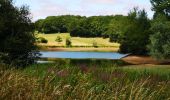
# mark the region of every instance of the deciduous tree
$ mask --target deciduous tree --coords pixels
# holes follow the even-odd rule
[[[0,57],[1,62],[8,64],[11,64],[19,66],[23,66],[34,63],[39,54],[38,54],[35,44],[34,46],[35,40],[33,32],[33,24],[31,23],[30,16],[29,17],[30,13],[29,10],[27,6],[23,6],[19,8],[14,6],[13,1],[14,0],[0,0],[0,41]]]
[[[124,36],[121,42],[120,51],[120,52],[125,53],[140,54],[144,55],[142,54],[147,54],[148,50],[147,51],[147,46],[149,43],[149,37],[151,33],[149,30],[150,28],[150,21],[147,17],[147,12],[146,14],[145,10],[139,10],[135,8],[135,9],[130,12],[128,16],[129,24],[126,29],[124,34],[123,34]]]
[[[152,8],[153,11],[155,11],[154,18],[156,18],[159,14],[164,15],[170,20],[170,0],[151,0]]]

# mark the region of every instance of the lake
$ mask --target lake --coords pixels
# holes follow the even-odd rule
[[[41,58],[57,58],[66,59],[64,58],[73,59],[114,59],[112,60],[120,59],[128,55],[126,54],[122,54],[114,52],[78,52],[62,51],[43,51],[39,52],[43,55],[41,55]]]

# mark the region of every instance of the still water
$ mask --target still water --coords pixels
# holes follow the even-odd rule
[[[114,52],[73,52],[67,51],[65,52],[61,51],[63,52],[59,51],[43,51],[39,52],[43,55],[41,55],[41,58],[60,58],[65,59],[63,58],[76,59],[121,59],[123,57],[127,56],[127,54],[122,54]]]

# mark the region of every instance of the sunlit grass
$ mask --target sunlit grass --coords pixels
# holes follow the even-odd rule
[[[104,39],[102,38],[85,38],[75,37],[71,37],[72,45],[73,46],[93,46],[93,43],[96,42],[98,43],[96,44],[100,47],[104,47],[106,46],[110,47],[108,46],[113,47],[119,47],[119,44],[117,43],[113,43],[109,42],[109,38]],[[43,37],[47,39],[48,41],[48,43],[47,44],[43,44],[43,45],[50,46],[65,46],[65,42],[66,38],[70,37],[70,34],[68,33],[63,33],[59,34],[59,33],[57,34],[37,34],[37,37]],[[58,43],[54,40],[58,37],[56,36],[59,36],[64,40],[60,43]]]

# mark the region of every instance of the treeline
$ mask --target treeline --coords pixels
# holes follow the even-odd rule
[[[109,37],[109,30],[108,32],[107,30],[109,29],[111,23],[118,22],[124,20],[126,20],[127,17],[122,15],[110,16],[94,16],[90,17],[80,16],[68,15],[64,15],[62,16],[52,16],[48,17],[45,19],[41,19],[35,22],[36,30],[39,32],[47,34],[52,33],[70,33],[71,36],[80,37]],[[107,31],[107,35],[106,32],[106,31]]]
[[[36,30],[38,30],[40,32],[48,34],[49,33],[63,33],[68,32],[74,27],[76,27],[73,25],[76,25],[81,22],[82,19],[83,21],[84,17],[79,16],[75,16],[67,15],[65,16],[52,16],[48,17],[45,19],[41,19],[35,22]]]

